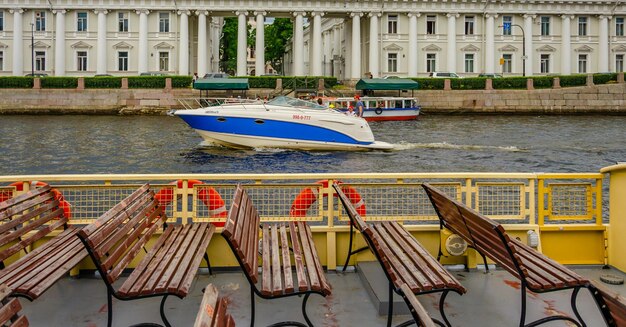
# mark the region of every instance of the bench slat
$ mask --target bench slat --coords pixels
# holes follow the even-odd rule
[[[272,285],[271,268],[271,253],[270,234],[269,225],[262,225],[262,287],[261,291],[264,295],[268,296],[272,294],[272,290],[271,283]]]
[[[300,243],[298,240],[298,234],[294,223],[289,223],[291,243],[292,244],[294,260],[296,269],[296,274],[298,281],[298,287],[299,291],[304,291],[308,290],[308,281],[306,277],[302,255],[302,252]]]
[[[619,294],[611,290],[607,287],[599,282],[593,280],[592,285],[592,292],[597,293],[593,295],[595,296],[599,295],[602,299],[606,307],[600,307],[605,319],[609,326],[626,327],[626,298]],[[608,311],[608,316],[606,315],[606,311]]]
[[[224,227],[221,233],[225,238],[233,239],[234,231],[236,227],[236,222],[240,208],[241,201],[243,193],[237,188],[232,202],[230,209],[228,213],[226,222]]]
[[[321,291],[322,289],[320,281],[320,276],[318,275],[318,271],[316,267],[316,261],[320,260],[316,257],[314,257],[314,245],[311,244],[307,234],[308,227],[309,226],[301,222],[289,222],[295,226],[299,234],[299,238],[301,243],[301,248],[303,252],[307,270],[306,271],[310,282],[309,287],[316,291]]]
[[[343,191],[339,185],[333,182],[333,187],[338,195],[338,196],[342,203],[344,208],[348,214],[349,217],[352,224],[356,227],[358,231],[362,233],[368,228],[366,223],[358,213],[347,196]]]
[[[312,257],[314,258],[315,270],[319,279],[322,293],[329,295],[331,294],[331,289],[330,285],[327,281],[325,274],[314,243],[312,233],[310,227],[304,222],[297,222],[301,226],[305,227],[306,235],[307,240],[310,245],[310,249]]]
[[[45,203],[45,202],[54,200],[54,196],[51,191],[51,187],[48,185],[40,188],[36,188],[25,193],[2,202],[0,202],[0,221],[3,221],[32,208],[37,207]],[[14,227],[7,228],[1,227],[0,230],[3,233]]]
[[[382,260],[387,272],[394,272],[389,274],[392,282],[396,288],[405,282],[413,290],[417,290],[423,287],[425,291],[432,289],[432,285],[426,285],[420,286],[414,278],[408,278],[409,273],[396,256],[392,252],[384,241],[386,239],[380,234],[379,225],[372,225],[367,234],[371,239],[375,248],[374,249],[379,255]]]
[[[66,220],[52,220],[56,217],[61,217],[63,214],[63,210],[58,207],[55,211],[47,213],[34,221],[30,220],[27,224],[23,225],[17,230],[3,236],[2,239],[2,245],[7,244],[18,239],[19,241],[0,252],[0,261],[3,261],[7,258],[39,240],[54,230],[61,227],[66,224]],[[44,225],[51,221],[53,222],[48,225]],[[31,232],[36,230],[36,232],[29,234]]]
[[[293,293],[294,289],[294,285],[293,281],[291,261],[289,251],[289,246],[287,234],[287,227],[285,224],[281,224],[280,229],[280,233],[282,256],[283,269],[284,283],[285,284],[284,291],[287,293]]]
[[[199,312],[194,323],[194,327],[210,327],[214,325],[213,323],[218,302],[218,291],[213,284],[210,284],[205,288],[203,297],[200,306]]]
[[[256,281],[258,277],[258,257],[259,235],[259,215],[257,211],[250,202],[250,214],[253,219],[251,221],[247,221],[246,241],[244,245],[245,253],[245,257],[249,259],[247,262],[248,266],[251,270],[251,275]]]
[[[185,293],[189,293],[193,280],[196,274],[195,270],[199,267],[204,256],[205,255],[211,239],[215,232],[216,226],[210,223],[194,223],[199,226],[194,237],[197,242],[189,253],[190,258],[185,259],[189,263],[186,268],[186,273],[180,277],[180,283],[178,287],[180,289]],[[175,276],[175,280],[179,280],[179,276]],[[182,274],[182,268],[180,272],[176,272]],[[175,290],[171,289],[169,290],[172,292]]]
[[[276,224],[270,227],[271,247],[272,280],[273,285],[272,290],[272,295],[280,295],[283,291],[281,267],[280,258],[280,247],[279,243],[278,232],[279,224]]]
[[[196,232],[201,225],[196,224],[186,224],[188,225],[178,226],[175,228],[180,230],[175,242],[167,242],[172,243],[170,247],[167,251],[166,262],[167,260],[167,266],[155,288],[158,292],[162,292],[166,291],[174,293],[178,288],[182,279],[187,272],[188,267],[185,266],[185,262],[190,262],[196,254],[197,244],[201,239],[199,238],[194,239]],[[179,274],[175,273],[177,269],[181,273]],[[186,251],[181,251],[181,249]]]
[[[403,293],[403,297],[407,303],[414,319],[418,327],[434,327],[436,326],[434,322],[426,310],[416,297],[411,291],[408,285],[404,284],[399,287]]]
[[[50,193],[47,195],[42,196],[38,199],[23,203],[20,208],[11,208],[2,213],[7,217],[1,220],[7,221],[0,226],[0,235],[4,235],[0,239],[0,246],[3,246],[15,238],[11,235],[22,235],[26,233],[15,234],[15,229],[34,218],[36,218],[45,213],[46,213],[43,218],[44,222],[53,218],[60,218],[63,213],[62,209],[59,213],[59,205],[58,201],[54,201]],[[45,216],[52,215],[52,217],[47,217]],[[9,220],[9,217],[14,218]]]

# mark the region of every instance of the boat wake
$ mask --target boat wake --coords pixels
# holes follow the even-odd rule
[[[525,150],[519,148],[515,146],[500,146],[478,145],[467,145],[453,144],[445,142],[425,143],[413,143],[401,142],[394,145],[394,150],[403,151],[401,150],[422,149],[445,149],[468,150],[480,151],[489,150],[493,150],[509,152],[520,152]]]

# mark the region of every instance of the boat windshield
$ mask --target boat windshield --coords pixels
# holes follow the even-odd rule
[[[267,104],[279,106],[284,106],[301,108],[310,109],[318,109],[316,110],[328,109],[321,105],[311,102],[304,100],[299,99],[285,96],[278,96],[267,103]]]

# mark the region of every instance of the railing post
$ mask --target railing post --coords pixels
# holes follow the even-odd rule
[[[623,200],[626,199],[626,163],[618,163],[618,164],[600,169],[600,173],[609,173],[609,222],[610,226],[608,229],[608,264],[622,271],[626,271],[626,257],[624,254],[626,251],[626,239],[623,234],[623,231],[626,230],[626,201]]]

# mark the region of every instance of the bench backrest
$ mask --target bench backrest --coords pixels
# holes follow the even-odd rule
[[[55,197],[54,192],[49,185],[43,187],[34,189],[10,199],[0,203],[0,248],[4,248],[0,253],[0,262],[1,262],[47,235],[52,231],[58,228],[66,226],[68,218],[64,216],[64,211],[59,206],[59,202]]]
[[[15,327],[22,327],[29,326],[29,322],[25,316],[21,316],[17,313],[22,309],[20,302],[17,298],[8,298],[11,292],[9,288],[5,285],[0,285],[0,326]]]
[[[132,261],[144,247],[154,233],[163,226],[167,218],[163,210],[156,199],[154,192],[150,189],[149,184],[145,184],[105,213],[95,221],[81,229],[78,234],[85,245],[104,279],[111,283],[115,282]]]
[[[258,279],[258,247],[260,224],[260,217],[248,194],[244,189],[241,184],[238,184],[235,193],[225,226],[221,234],[228,242],[235,253],[240,264],[246,275],[251,279],[254,284]]]
[[[356,209],[352,204],[352,203],[348,197],[343,191],[340,185],[333,183],[333,187],[335,190],[346,211],[351,222],[362,234],[367,230],[368,226],[363,219],[358,213]]]
[[[515,276],[521,279],[520,272],[521,270],[517,262],[513,259],[515,255],[515,247],[508,246],[511,240],[500,224],[467,207],[463,204],[448,196],[440,190],[424,182],[423,187],[428,195],[441,221],[444,226],[462,237],[469,245],[493,260]],[[517,246],[522,243],[515,242]]]
[[[227,300],[223,298],[218,297],[218,291],[213,284],[210,284],[205,288],[203,297],[198,314],[193,327],[228,327],[235,326],[235,322],[231,315],[227,313]]]
[[[626,298],[610,290],[599,282],[592,282],[592,286],[591,288],[592,292],[596,298],[600,296],[602,300],[597,302],[601,305],[600,309],[603,314],[608,326],[626,327]]]

